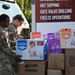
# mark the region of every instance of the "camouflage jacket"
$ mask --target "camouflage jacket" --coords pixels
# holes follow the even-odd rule
[[[8,27],[8,30],[7,28],[9,36],[9,40],[14,41],[17,39],[17,30],[15,26],[11,23]]]
[[[18,39],[22,39],[23,38],[22,33],[18,34],[17,28],[15,27],[16,26],[11,23],[8,27],[7,31],[8,29],[9,39],[11,41],[16,41]]]
[[[8,33],[6,29],[0,26],[0,72],[5,69],[7,69],[11,72],[12,72],[11,63],[10,65],[9,57],[15,58],[17,56],[15,55],[11,52],[11,49],[8,44]],[[11,75],[12,75],[12,74],[11,73]]]

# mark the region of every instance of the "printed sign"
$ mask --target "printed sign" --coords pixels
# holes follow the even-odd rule
[[[75,7],[74,9],[75,5],[75,0],[36,0],[36,7],[35,5],[36,9],[35,7],[36,11],[36,22],[65,22],[63,21],[67,22],[71,21],[75,21]]]

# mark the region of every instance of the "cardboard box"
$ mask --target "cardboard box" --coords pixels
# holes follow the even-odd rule
[[[61,54],[49,54],[48,59],[48,69],[57,70],[64,70],[64,54],[63,53]]]
[[[61,33],[60,38],[60,43],[62,48],[75,48],[75,29],[65,28],[63,28],[62,30],[61,28],[60,35]]]
[[[37,61],[38,60],[34,61],[33,60],[29,61],[26,61],[28,60],[24,61],[23,61],[19,63],[18,67],[18,71],[19,75],[47,75],[47,65],[48,67],[47,62],[48,64],[47,60]]]
[[[48,35],[48,43],[49,49],[49,53],[62,53],[63,51],[60,46],[60,33],[58,32],[54,33],[50,33],[46,34]]]
[[[62,75],[62,71],[60,70],[52,70],[48,69],[47,71],[47,75]]]
[[[64,75],[75,75],[75,74],[61,74]]]
[[[30,36],[31,39],[40,38],[41,36],[41,32],[32,32],[31,31]]]
[[[30,34],[30,38],[33,39],[39,38],[46,39],[47,39],[47,33],[49,32],[31,32]]]
[[[62,74],[65,75],[75,75],[75,74]]]
[[[22,56],[21,59],[24,60],[43,60],[48,58],[48,53],[47,49],[46,44],[43,39],[39,39],[33,40],[35,39],[28,39],[26,40],[17,40],[16,45],[16,55],[18,55]]]
[[[65,60],[66,62],[65,67],[66,65],[65,72],[67,74],[75,74],[75,49],[65,49]]]

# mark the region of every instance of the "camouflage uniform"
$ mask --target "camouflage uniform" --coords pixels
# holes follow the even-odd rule
[[[15,41],[17,38],[17,30],[15,26],[11,23],[8,27],[9,39],[11,41]]]
[[[8,27],[9,40],[14,41],[17,39],[23,39],[23,35],[22,32],[19,34],[18,35],[17,28],[15,27],[16,26],[11,23]]]
[[[15,59],[16,56],[11,52],[11,49],[8,45],[8,41],[7,37],[8,33],[6,29],[1,27],[0,25],[0,75],[6,75],[4,74],[9,75],[16,75],[13,70],[10,62],[9,57],[11,57]]]
[[[17,30],[15,26],[11,23],[8,27],[7,31],[8,29],[8,39],[9,37],[10,46],[12,49],[16,51],[16,40],[18,36],[17,34]],[[11,63],[13,68],[16,73],[18,73],[18,65],[16,61],[17,60],[15,60],[11,58],[10,59]]]

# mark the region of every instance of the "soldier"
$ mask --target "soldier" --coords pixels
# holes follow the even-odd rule
[[[17,32],[17,28],[22,25],[22,24],[24,21],[24,20],[21,14],[17,14],[17,15],[13,17],[13,22],[8,26],[9,38],[10,41],[15,41],[18,37],[19,39],[19,36]]]
[[[16,55],[12,53],[10,46],[8,44],[8,33],[7,28],[9,24],[9,16],[5,14],[2,14],[0,17],[0,75],[16,75],[16,74],[12,68],[9,58],[10,57],[14,58],[15,60],[16,56]]]
[[[20,38],[19,37],[18,33],[17,32],[17,28],[22,25],[22,24],[24,21],[24,20],[21,14],[17,14],[17,15],[13,17],[13,21],[12,22],[8,27],[9,39],[10,45],[13,50],[15,50],[15,48],[16,42],[15,44],[16,39]]]
[[[22,24],[24,21],[24,20],[21,14],[17,14],[17,15],[13,17],[13,21],[12,22],[8,27],[9,40],[10,46],[13,50],[16,50],[15,45],[16,47],[16,41],[19,37],[18,33],[17,32],[17,28],[22,25]],[[15,72],[18,72],[17,69],[18,68],[15,60],[11,58],[10,59],[10,60]],[[14,62],[13,63],[13,61],[14,61]]]

